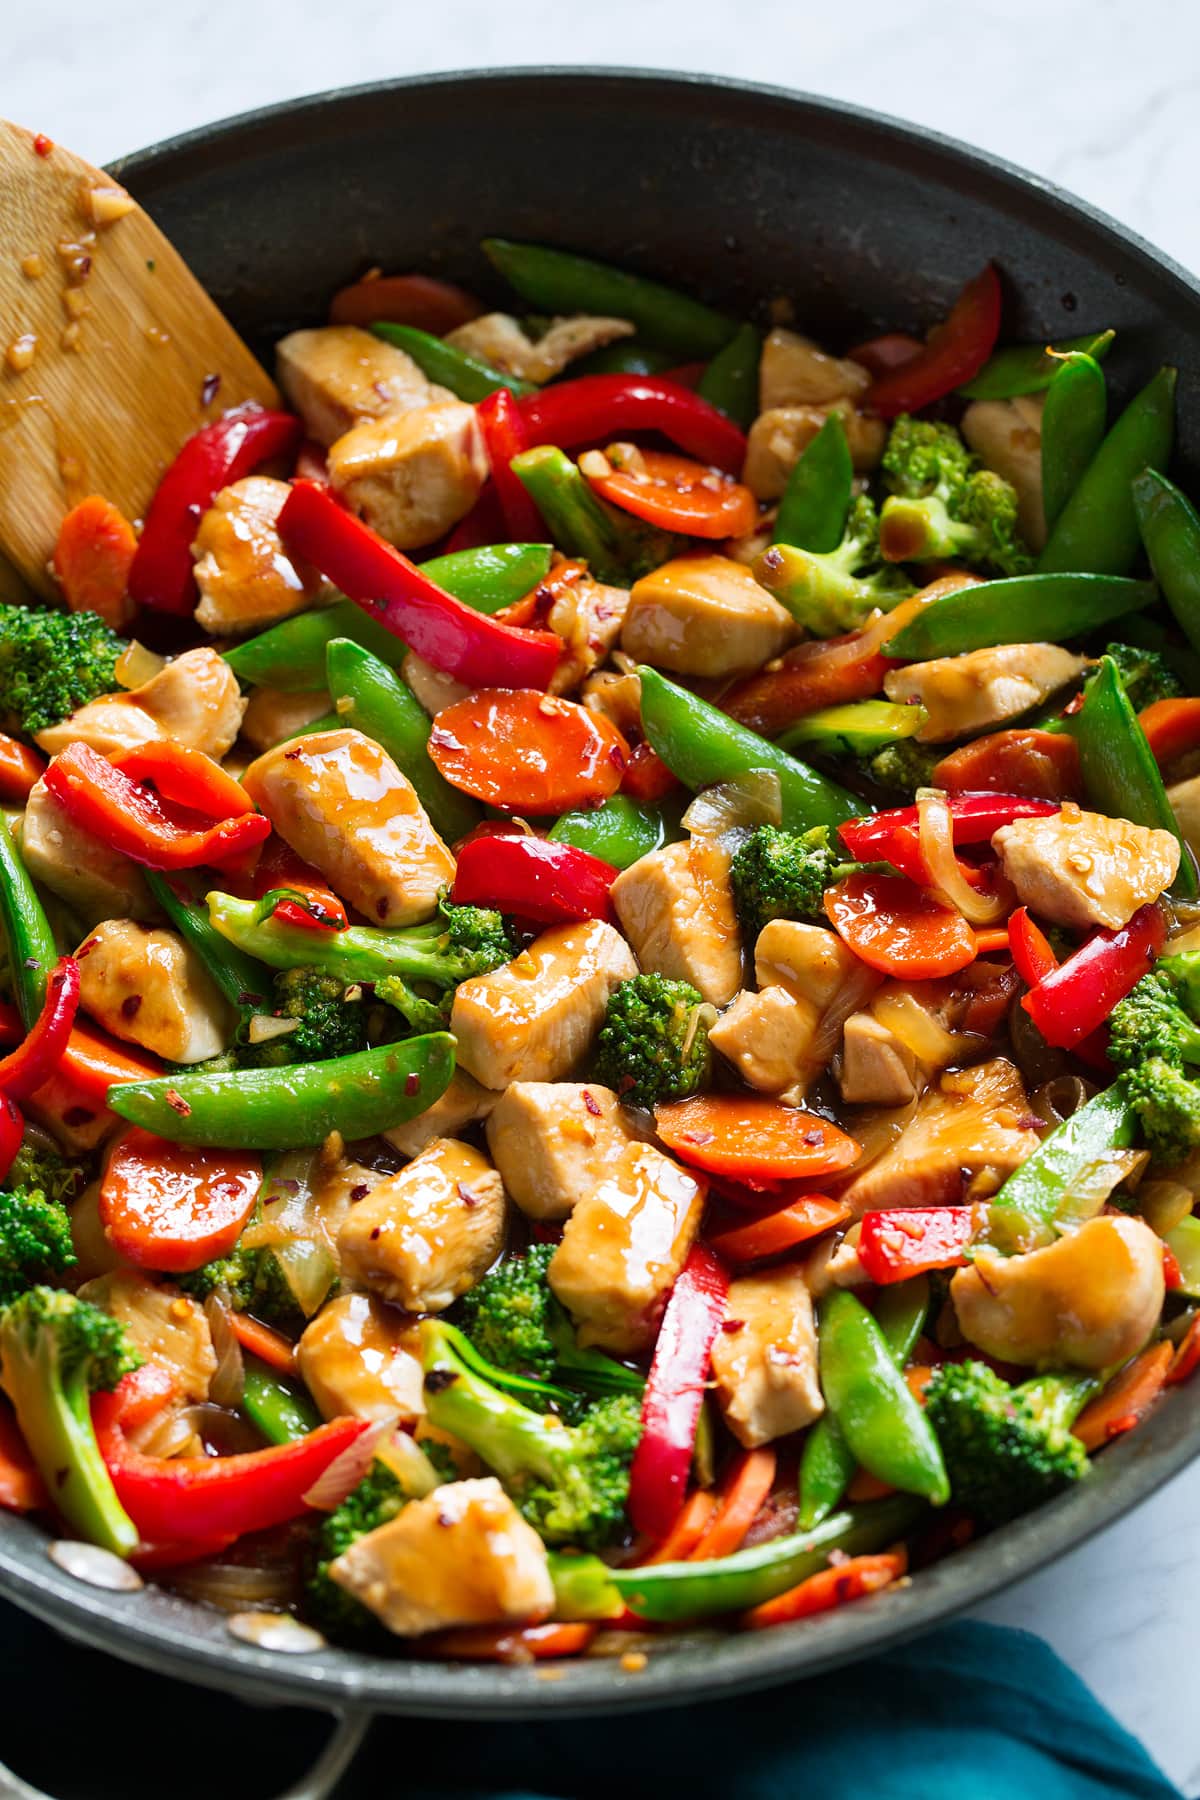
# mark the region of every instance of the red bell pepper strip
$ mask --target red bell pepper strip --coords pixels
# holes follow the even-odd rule
[[[473,507],[445,539],[440,548],[443,555],[501,542],[505,535],[505,522],[497,491],[489,479],[484,485]]]
[[[1200,697],[1163,698],[1150,704],[1138,716],[1154,758],[1161,768],[1200,747]]]
[[[546,534],[538,507],[510,466],[512,458],[531,446],[527,430],[511,391],[498,388],[476,404],[476,415],[488,453],[492,479],[508,537],[515,542],[537,541]]]
[[[885,417],[922,410],[971,380],[990,356],[1000,331],[1002,304],[1000,281],[994,266],[989,263],[963,290],[946,319],[932,330],[921,352],[878,377],[866,396],[865,405]]]
[[[659,431],[688,454],[708,464],[740,475],[746,452],[746,436],[722,412],[683,385],[667,377],[613,373],[585,376],[552,385],[518,403],[531,445],[551,444],[566,449],[592,443],[605,443],[637,431]]]
[[[13,1100],[6,1094],[0,1091],[0,1183],[5,1179],[21,1146],[24,1129],[24,1121],[21,1113]]]
[[[920,849],[919,812],[916,805],[882,811],[841,825],[838,832],[851,857],[863,861],[886,861],[918,883],[927,883],[930,877]],[[955,847],[989,841],[995,831],[1019,818],[1049,816],[1061,810],[1059,803],[1013,795],[980,792],[947,795]]]
[[[1018,974],[1028,987],[1035,987],[1059,966],[1058,959],[1046,936],[1031,918],[1026,908],[1021,906],[1009,918],[1009,945]]]
[[[259,901],[277,894],[273,916],[311,930],[345,929],[349,922],[344,903],[328,886],[319,872],[299,857],[283,839],[274,836],[266,845],[255,866],[251,892]]]
[[[642,1407],[642,1435],[632,1460],[628,1506],[634,1528],[659,1541],[667,1536],[682,1510],[712,1346],[724,1315],[729,1278],[721,1261],[707,1247],[694,1246],[671,1292],[654,1353]]]
[[[861,1220],[858,1253],[864,1271],[872,1282],[883,1286],[931,1271],[962,1266],[974,1232],[975,1212],[972,1206],[918,1207],[866,1212]]]
[[[137,604],[183,617],[192,614],[196,594],[191,547],[200,517],[221,489],[242,478],[267,460],[291,456],[301,436],[301,422],[294,416],[249,402],[198,430],[189,438],[163,477],[152,499],[128,579],[128,593]]]
[[[1073,1049],[1103,1025],[1116,1005],[1153,966],[1166,940],[1166,921],[1157,904],[1141,907],[1120,931],[1098,930],[1074,953],[1044,977],[1022,999],[1021,1004],[1048,1043],[1057,1048]]]
[[[615,867],[581,849],[526,835],[507,835],[476,839],[460,850],[451,897],[455,903],[480,906],[550,924],[590,918],[612,920],[610,889],[619,872]]]
[[[561,640],[552,632],[520,630],[477,612],[438,587],[407,558],[339,505],[330,493],[308,482],[295,483],[277,521],[280,535],[288,552],[313,564],[345,594],[432,665],[471,687],[490,686],[546,689],[563,652]]]
[[[150,741],[110,757],[112,765],[135,782],[150,782],[163,799],[202,814],[220,819],[237,817],[254,811],[254,805],[245,789],[213,759],[201,752],[169,741]]]
[[[63,956],[48,977],[46,998],[40,1015],[20,1046],[0,1061],[0,1091],[11,1100],[27,1100],[56,1071],[65,1052],[79,1004],[80,978],[79,964],[73,957]]]
[[[73,743],[51,763],[45,778],[46,785],[78,825],[135,862],[163,871],[227,864],[263,842],[270,833],[270,823],[263,815],[247,810],[206,823],[198,808],[188,808],[189,817],[182,821],[160,795],[143,786],[84,742]],[[178,746],[149,745],[121,760],[144,768],[150,750],[183,758],[199,754],[179,751]],[[246,795],[215,765],[210,765],[216,778],[209,789],[215,796],[230,787],[242,794],[242,805],[248,804]]]

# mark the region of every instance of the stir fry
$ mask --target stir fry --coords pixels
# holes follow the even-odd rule
[[[167,470],[139,531],[98,494],[66,514],[53,563],[62,606],[0,607],[0,910],[5,952],[0,1020],[0,1502],[226,1610],[292,1612],[335,1644],[494,1660],[640,1651],[649,1631],[717,1617],[742,1630],[794,1622],[869,1595],[1068,1490],[1200,1360],[1200,519],[1171,480],[1175,372],[1159,370],[1119,409],[1106,392],[1112,333],[1002,349],[1001,283],[988,266],[923,340],[893,331],[847,349],[813,343],[778,300],[766,331],[661,285],[553,248],[487,240],[511,313],[430,276],[370,274],[276,347],[285,411],[248,406],[208,419]]]

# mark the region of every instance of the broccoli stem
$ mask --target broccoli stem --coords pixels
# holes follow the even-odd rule
[[[43,1478],[55,1509],[87,1540],[120,1556],[127,1556],[138,1546],[139,1533],[121,1504],[99,1450],[91,1420],[86,1364],[64,1373],[56,1335],[43,1328],[30,1343],[15,1344],[10,1334],[3,1339],[5,1386],[15,1410],[22,1435]]]
[[[317,932],[281,923],[272,916],[260,918],[260,904],[215,891],[206,896],[211,923],[222,936],[244,954],[277,969],[314,967],[348,982],[372,982],[390,974],[445,986],[459,978],[458,958],[452,950],[447,954],[445,928],[438,922],[391,932],[369,927],[353,927],[340,931]]]
[[[671,558],[677,542],[668,534],[641,525],[601,501],[575,463],[558,447],[542,445],[513,457],[511,466],[542,514],[553,541],[566,552],[585,559],[597,581],[625,587]]]
[[[427,1412],[430,1422],[467,1442],[504,1482],[519,1480],[534,1475],[553,1482],[570,1441],[570,1429],[511,1400],[475,1372],[469,1344],[457,1329],[442,1322],[424,1321],[421,1330]]]

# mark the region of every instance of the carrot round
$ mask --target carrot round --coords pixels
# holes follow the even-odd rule
[[[732,1554],[740,1548],[758,1513],[770,1494],[775,1478],[777,1462],[776,1452],[771,1446],[766,1446],[743,1452],[727,1477],[717,1507],[690,1555],[692,1561],[712,1560]]]
[[[903,1552],[855,1557],[815,1574],[786,1592],[742,1615],[741,1624],[748,1629],[758,1629],[794,1621],[827,1611],[886,1587],[905,1573],[908,1560]]]
[[[364,326],[380,321],[405,324],[440,337],[481,315],[485,308],[472,294],[454,284],[418,274],[369,277],[342,288],[334,295],[330,307],[330,324]]]
[[[1168,1342],[1162,1342],[1149,1347],[1124,1368],[1080,1414],[1074,1425],[1074,1434],[1091,1454],[1113,1438],[1136,1426],[1145,1417],[1164,1386],[1174,1358],[1174,1347]]]
[[[708,1237],[708,1242],[726,1261],[741,1264],[782,1254],[802,1243],[835,1227],[849,1218],[851,1209],[846,1203],[816,1193],[791,1200],[758,1218]]]
[[[103,1103],[110,1085],[158,1078],[164,1072],[162,1063],[146,1051],[119,1043],[94,1026],[83,1024],[76,1019],[60,1067],[60,1072],[70,1077],[73,1085],[93,1099]]]
[[[796,1177],[816,1178],[848,1168],[859,1158],[860,1145],[821,1116],[772,1100],[748,1095],[702,1094],[656,1108],[657,1133],[683,1160],[715,1174],[750,1180],[775,1181]]]
[[[605,799],[618,789],[629,759],[629,748],[619,731],[603,716],[572,702],[531,689],[482,689],[438,712],[428,742],[429,756],[450,784],[486,803],[527,815],[556,814]]]
[[[4,734],[0,734],[0,804],[23,805],[47,766],[46,761],[37,751]]]
[[[901,979],[930,979],[955,973],[975,959],[977,938],[970,924],[957,912],[943,905],[903,875],[855,874],[829,887],[824,898],[825,913],[838,934],[859,959],[872,968]]]
[[[137,539],[127,518],[110,502],[99,495],[91,495],[75,506],[62,521],[53,557],[53,567],[69,609],[97,612],[114,630],[123,628],[132,610],[127,598],[128,575],[137,547]]]
[[[1032,728],[1011,728],[982,736],[944,756],[932,771],[931,782],[951,794],[990,791],[1054,800],[1082,798],[1082,789],[1078,749],[1073,737]]]
[[[728,475],[678,454],[651,450],[634,450],[632,446],[611,446],[607,456],[584,457],[580,465],[594,491],[619,508],[656,527],[704,539],[741,536],[753,530],[758,520],[758,505],[751,490]]]
[[[126,1133],[113,1149],[102,1182],[99,1203],[100,1220],[113,1247],[132,1264],[164,1272],[186,1272],[231,1251],[254,1207],[262,1179],[261,1160],[254,1154],[180,1146],[137,1128]]]

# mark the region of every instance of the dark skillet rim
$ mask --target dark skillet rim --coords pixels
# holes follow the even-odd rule
[[[1180,1389],[1142,1429],[1108,1449],[1089,1484],[916,1576],[913,1583],[796,1627],[760,1634],[690,1633],[651,1653],[646,1669],[634,1674],[608,1659],[565,1664],[547,1682],[544,1670],[444,1663],[328,1650],[304,1657],[261,1651],[231,1638],[220,1616],[151,1587],[138,1595],[114,1595],[81,1585],[51,1563],[41,1527],[8,1517],[0,1531],[0,1593],[71,1635],[140,1665],[258,1700],[430,1716],[515,1719],[630,1710],[736,1694],[838,1666],[902,1642],[1037,1570],[1115,1522],[1185,1467],[1200,1448],[1200,1394]],[[1004,160],[880,113],[776,87],[705,76],[622,68],[531,67],[415,76],[311,95],[224,119],[121,158],[112,171],[152,199],[157,179],[177,180],[186,164],[232,138],[254,138],[287,120],[294,132],[338,110],[409,91],[474,86],[498,89],[549,80],[581,88],[631,83],[682,102],[706,93],[827,131],[851,130],[865,151],[901,143],[942,180],[955,167],[996,198],[1051,209],[1064,238],[1084,232],[1094,258],[1099,236],[1160,283],[1165,275],[1183,301],[1200,301],[1200,281],[1100,210]]]

